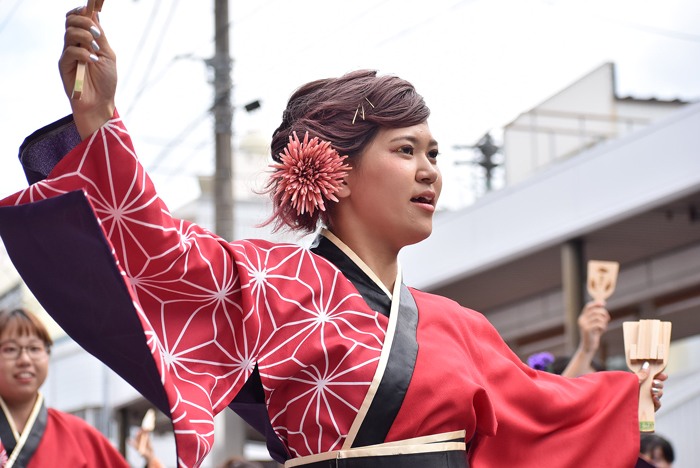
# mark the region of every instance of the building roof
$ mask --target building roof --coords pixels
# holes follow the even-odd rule
[[[558,245],[563,242],[594,231],[700,191],[700,157],[696,154],[700,144],[700,104],[694,104],[682,108],[668,117],[627,136],[600,145],[542,171],[524,182],[487,195],[468,208],[436,217],[432,236],[420,244],[404,249],[401,258],[407,284],[426,290],[432,290]]]

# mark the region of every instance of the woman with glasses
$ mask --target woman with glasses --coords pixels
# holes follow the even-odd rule
[[[38,391],[47,377],[52,340],[43,324],[30,312],[22,310],[0,311],[0,413],[0,468],[105,467],[130,468],[121,455],[101,433],[80,418],[46,407],[43,397]]]

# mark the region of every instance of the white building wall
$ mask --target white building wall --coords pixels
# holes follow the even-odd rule
[[[520,182],[554,163],[572,156],[603,141],[626,135],[667,116],[687,103],[648,100],[618,99],[615,94],[615,72],[613,63],[608,62],[531,110],[522,114],[504,128],[504,146],[506,177],[507,184],[512,185]]]
[[[403,250],[401,256],[406,283],[422,289],[431,289],[500,265],[634,215],[696,191],[700,186],[700,157],[696,154],[700,143],[700,104],[693,104],[644,130],[597,147],[539,173],[523,183],[489,194],[467,209],[452,213],[443,213],[435,218],[433,233],[427,240]],[[675,164],[660,164],[658,155],[673,152]],[[425,258],[440,258],[442,262],[426,262]]]

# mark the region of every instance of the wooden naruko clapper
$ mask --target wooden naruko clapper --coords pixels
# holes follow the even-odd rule
[[[81,99],[84,85],[87,66],[86,62],[78,62],[76,73],[76,77],[74,87],[71,98],[79,100]],[[88,0],[88,5],[82,9],[81,15],[91,18],[95,11],[101,12],[104,0]]]
[[[659,320],[641,320],[637,322],[624,322],[623,327],[626,361],[628,368],[635,373],[640,370],[644,362],[649,362],[649,377],[640,384],[639,405],[639,426],[641,432],[655,432],[655,412],[651,392],[653,378],[665,369],[668,360],[672,326],[671,322],[663,322]]]
[[[671,322],[662,322],[658,320],[641,320],[637,322],[623,322],[623,329],[625,353],[627,366],[632,372],[637,373],[645,362],[649,362],[649,377],[640,385],[639,402],[639,427],[641,432],[654,432],[655,428],[654,406],[651,394],[651,388],[654,377],[665,369],[668,359],[671,334]],[[615,288],[619,269],[619,264],[615,262],[589,261],[587,285],[588,291],[593,299],[602,301],[610,297]]]

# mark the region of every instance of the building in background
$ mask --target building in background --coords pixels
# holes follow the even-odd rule
[[[616,92],[614,63],[606,63],[534,108],[522,114],[504,128],[504,141],[506,184],[513,185],[530,177],[538,172],[578,154],[605,141],[616,139],[641,129],[673,113],[689,103],[679,100],[666,101],[654,99],[638,99],[631,97],[619,97]]]
[[[484,196],[466,209],[437,215],[431,238],[401,253],[406,284],[454,299],[462,305],[482,312],[521,359],[541,350],[559,355],[572,353],[577,343],[576,318],[585,300],[585,270],[588,259],[618,261],[621,265],[616,291],[607,303],[613,320],[602,340],[601,356],[612,368],[624,368],[622,321],[656,318],[673,322],[672,351],[668,370],[673,376],[666,386],[664,405],[657,417],[659,434],[669,437],[678,451],[678,468],[690,468],[699,459],[700,413],[700,269],[700,104],[619,98],[614,93],[614,68],[606,64],[505,127],[504,142],[507,187]]]

